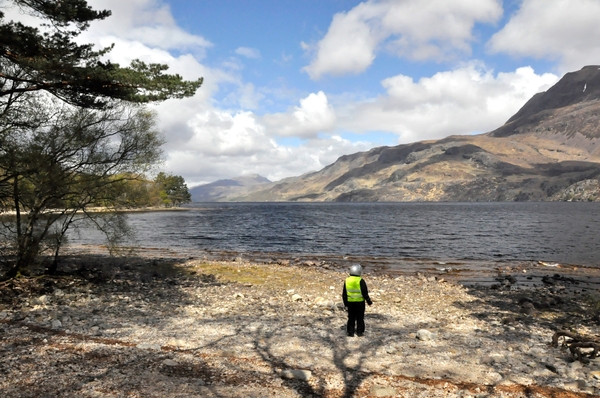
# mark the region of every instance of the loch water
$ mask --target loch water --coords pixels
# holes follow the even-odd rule
[[[143,247],[169,248],[173,250],[197,251],[206,250],[242,253],[251,252],[327,255],[343,255],[365,257],[427,259],[439,261],[473,260],[541,261],[600,267],[600,203],[530,202],[505,203],[193,203],[188,211],[128,213],[127,217],[136,234],[136,244]],[[77,244],[102,244],[102,236],[84,229],[77,234],[71,234],[70,241]]]

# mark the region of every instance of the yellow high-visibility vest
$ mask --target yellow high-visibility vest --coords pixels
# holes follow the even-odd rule
[[[363,302],[364,298],[361,291],[360,286],[361,277],[357,276],[350,276],[346,279],[345,283],[347,295],[347,302]]]

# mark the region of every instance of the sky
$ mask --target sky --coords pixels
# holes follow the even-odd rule
[[[455,135],[486,133],[502,125],[535,93],[547,90],[565,74],[591,64],[600,64],[599,0],[145,0],[87,0],[94,9],[111,9],[112,17],[94,23],[79,39],[100,46],[115,45],[108,58],[123,65],[134,59],[168,64],[170,73],[178,73],[186,79],[204,78],[204,84],[193,97],[152,105],[158,115],[159,127],[166,141],[164,171],[183,176],[189,187],[242,175],[259,174],[273,181],[322,169],[341,156],[385,145],[391,146]]]

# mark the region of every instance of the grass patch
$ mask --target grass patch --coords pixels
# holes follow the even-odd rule
[[[261,285],[267,285],[271,287],[282,287],[287,288],[297,283],[299,276],[297,270],[277,267],[272,267],[251,265],[237,266],[233,264],[209,263],[203,263],[194,266],[192,269],[198,273],[214,275],[219,280],[223,282],[232,282],[244,284]]]

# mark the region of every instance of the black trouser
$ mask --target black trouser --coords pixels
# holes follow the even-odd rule
[[[355,323],[356,325],[356,333],[360,335],[364,334],[365,328],[364,318],[365,310],[365,301],[360,302],[348,302],[348,312],[347,333],[352,336],[355,332]]]

